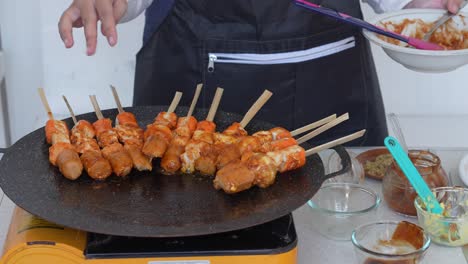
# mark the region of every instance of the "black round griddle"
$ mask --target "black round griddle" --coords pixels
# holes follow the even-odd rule
[[[113,235],[143,237],[175,237],[200,235],[218,233],[246,228],[276,219],[289,213],[306,203],[318,190],[324,181],[349,169],[350,165],[349,157],[342,147],[335,148],[342,160],[344,170],[325,176],[323,164],[318,155],[308,157],[306,166],[300,169],[278,175],[275,184],[265,190],[256,187],[234,195],[229,195],[214,189],[211,178],[197,175],[163,175],[159,168],[159,160],[154,161],[155,165],[152,172],[139,172],[135,170],[125,179],[113,176],[102,182],[96,182],[84,174],[76,181],[67,180],[48,161],[48,145],[45,140],[45,131],[41,128],[22,138],[6,151],[0,163],[0,186],[8,197],[19,206],[33,214],[52,222],[69,227],[90,232]],[[125,108],[128,112],[133,112],[142,126],[149,124],[160,111],[167,110],[166,106]],[[218,112],[216,119],[218,130],[222,130],[232,123],[241,119],[238,115]],[[271,124],[253,120],[247,128],[248,132],[272,128]],[[88,113],[77,117],[92,122],[96,120],[94,113]],[[117,110],[105,110],[104,116],[114,119],[117,114]],[[206,116],[207,111],[199,110],[193,115],[202,121]],[[186,115],[186,108],[179,108],[178,115]],[[71,119],[66,119],[69,127],[73,125]]]

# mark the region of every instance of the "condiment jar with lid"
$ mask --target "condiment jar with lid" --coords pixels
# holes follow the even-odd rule
[[[394,160],[386,172],[382,184],[382,190],[385,202],[391,209],[399,213],[410,216],[416,216],[417,212],[414,206],[414,200],[417,196],[417,194],[409,182],[397,163]],[[448,177],[441,165],[440,158],[431,152],[423,150],[410,150],[408,154],[410,159],[413,163],[429,187],[429,188],[442,187],[447,186],[448,182]]]

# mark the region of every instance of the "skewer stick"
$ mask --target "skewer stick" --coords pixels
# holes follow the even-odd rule
[[[178,105],[182,96],[182,92],[176,92],[175,96],[169,107],[167,112],[170,113],[174,112]]]
[[[324,132],[337,125],[349,119],[349,115],[347,112],[336,119],[330,122],[311,132],[302,137],[297,140],[298,144],[301,144]]]
[[[261,108],[269,99],[272,95],[271,91],[265,90],[263,93],[252,106],[249,110],[245,115],[241,122],[240,121],[240,126],[244,128],[253,118]]]
[[[118,109],[118,112],[121,113],[125,112],[121,104],[121,102],[118,94],[115,87],[112,85],[110,85],[113,95],[115,101]]]
[[[194,110],[200,95],[203,84],[198,84],[196,88],[195,94],[192,101],[188,112],[187,117],[188,118],[192,116]]]
[[[104,119],[104,117],[101,111],[99,106],[95,95],[90,95],[90,99],[95,111],[96,115],[99,120]]]
[[[334,114],[327,117],[317,121],[310,124],[297,129],[291,132],[291,134],[293,137],[321,126],[335,119],[336,119],[336,114]]]
[[[224,89],[219,87],[218,87],[216,91],[215,95],[209,110],[206,120],[211,122],[213,121],[215,116],[221,99]]]
[[[50,120],[54,120],[54,117],[48,102],[43,88],[38,88],[39,95],[43,104],[43,105],[45,108],[48,116]]]
[[[71,116],[74,123],[75,124],[79,123],[78,122],[72,108],[67,99],[64,95],[62,95],[63,99],[64,100],[67,107],[69,111]]]
[[[331,148],[341,144],[343,144],[361,137],[365,134],[366,130],[364,129],[362,130],[349,135],[332,141],[321,145],[310,149],[305,152],[307,157],[308,156],[317,153],[323,150]]]

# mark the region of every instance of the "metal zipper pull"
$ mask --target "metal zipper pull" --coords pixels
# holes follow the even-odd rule
[[[214,63],[217,59],[217,56],[212,54],[209,54],[208,72],[212,73],[213,71],[214,73]]]

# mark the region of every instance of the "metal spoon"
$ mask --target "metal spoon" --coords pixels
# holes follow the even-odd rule
[[[459,9],[456,13],[452,13],[448,11],[440,18],[436,21],[433,27],[424,35],[423,40],[425,41],[429,41],[429,40],[432,35],[438,28],[444,24],[450,19],[455,16],[460,12],[460,10],[464,8],[468,2],[468,1],[463,1]]]
[[[392,127],[396,137],[400,143],[401,146],[406,153],[408,153],[408,147],[405,140],[404,135],[401,128],[398,117],[397,117],[395,113],[389,113],[389,115],[388,115],[391,122]]]

